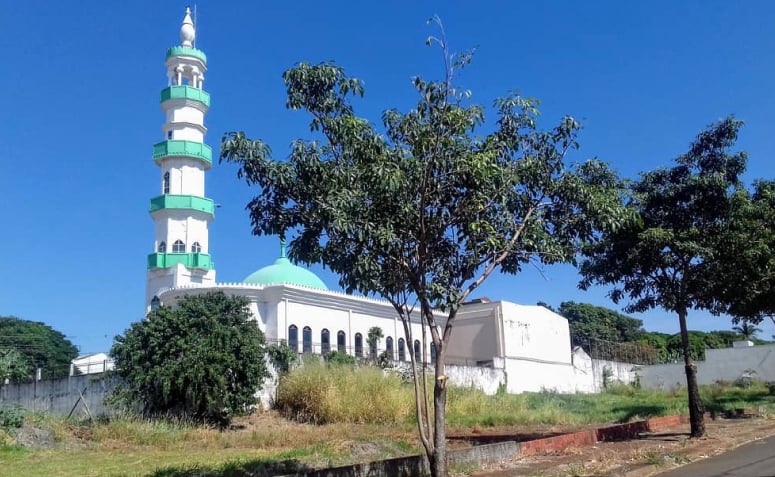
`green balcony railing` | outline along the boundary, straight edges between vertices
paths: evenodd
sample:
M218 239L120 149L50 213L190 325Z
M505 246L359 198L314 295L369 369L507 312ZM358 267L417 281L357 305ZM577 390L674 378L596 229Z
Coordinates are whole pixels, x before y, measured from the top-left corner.
M153 145L153 158L158 162L160 159L171 156L181 156L190 157L204 161L210 166L212 163L212 149L206 144L191 141L181 140L168 140Z
M177 86L171 86L166 88L161 91L161 103L171 99L187 99L201 102L202 103L209 108L210 104L210 95L206 91L186 85L181 85Z
M206 64L207 58L204 52L192 47L176 46L168 49L166 53L166 58L169 58L173 56L187 56L196 58L200 60Z
M213 269L213 265L209 254L201 253L150 253L147 258L147 264L149 269L158 268L169 268L181 264L188 268Z
M150 203L149 212L154 212L163 209L186 209L204 212L213 216L215 207L212 199L189 195L179 195L165 194L151 199Z

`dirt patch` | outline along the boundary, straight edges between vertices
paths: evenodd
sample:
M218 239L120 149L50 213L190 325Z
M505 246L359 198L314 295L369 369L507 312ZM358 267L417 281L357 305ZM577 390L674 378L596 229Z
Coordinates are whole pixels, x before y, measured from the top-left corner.
M506 477L526 475L538 477L597 476L613 477L626 476L648 477L687 463L719 454L751 441L775 434L775 419L750 419L732 420L720 419L707 423L707 437L700 439L688 439L689 428L688 424L653 433L644 433L636 439L618 442L601 442L593 446L573 448L547 455L519 458L504 462L497 468L492 468L473 475L479 477Z

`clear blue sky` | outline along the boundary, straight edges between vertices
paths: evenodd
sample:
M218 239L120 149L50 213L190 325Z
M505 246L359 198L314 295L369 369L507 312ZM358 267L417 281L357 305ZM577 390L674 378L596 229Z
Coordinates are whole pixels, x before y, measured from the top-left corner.
M438 51L424 46L424 38L437 32L424 22L434 13L442 17L453 51L479 46L473 65L460 77L460 83L474 92L473 99L486 104L514 88L542 100L543 126L548 128L563 114L574 115L586 125L574 161L597 155L627 177L665 164L684 151L699 130L729 113L747 122L738 145L750 153L748 179L773 176L775 117L775 1L520 1L261 2L204 0L198 4L198 47L207 53L209 69L204 87L212 94L212 108L207 118L209 144L217 150L223 132L240 129L271 144L276 157L285 157L292 139L309 135L304 114L285 110L281 73L296 62L333 60L366 82L366 99L358 103L360 113L376 120L386 107L408 108L416 99L409 80L414 75L438 76L442 70ZM108 350L114 336L143 316L146 255L152 251L153 224L147 212L149 199L158 194L158 170L150 157L152 144L162 140L159 92L165 85L164 50L179 43L178 31L186 3L148 0L128 2L27 0L5 3L0 18L0 89L4 101L0 109L0 251L0 313L47 323L65 334L85 352ZM222 205L209 232L218 281L238 281L278 256L277 239L252 237L245 207L253 192L236 178L234 166L220 165L207 174L207 195ZM576 271L569 267L554 267L517 276L494 276L479 294L527 304L573 300L614 307L602 289L578 292ZM641 316L649 330L676 332L677 318L658 310ZM696 329L729 329L729 320L694 312L689 325ZM331 289L337 287L336 277L314 266ZM774 333L768 323L763 338Z

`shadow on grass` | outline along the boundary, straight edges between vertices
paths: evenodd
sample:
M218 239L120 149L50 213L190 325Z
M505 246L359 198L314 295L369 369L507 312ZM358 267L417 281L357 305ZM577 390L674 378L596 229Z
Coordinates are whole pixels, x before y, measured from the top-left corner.
M313 468L296 460L275 461L271 460L254 460L227 463L212 467L192 466L177 466L158 469L147 477L270 477L278 475L290 474L313 471Z
M620 406L612 409L614 413L623 412L623 416L616 421L620 423L626 423L634 420L647 419L647 418L663 416L671 413L671 408L667 406L657 405L634 405L630 406Z
M719 396L704 396L703 401L706 411L720 415L737 408L746 407L755 407L761 405L766 405L775 406L775 397L765 390L760 392L745 392L731 393Z

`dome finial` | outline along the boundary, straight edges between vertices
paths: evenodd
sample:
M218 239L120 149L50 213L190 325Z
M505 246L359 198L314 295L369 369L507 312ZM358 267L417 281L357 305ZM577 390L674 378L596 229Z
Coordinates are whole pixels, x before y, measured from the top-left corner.
M185 47L192 47L196 35L194 26L193 22L191 18L191 9L187 6L185 15L180 31L181 44Z
M282 238L280 242L280 249L281 253L280 258L287 258L286 253L286 242L284 238Z

